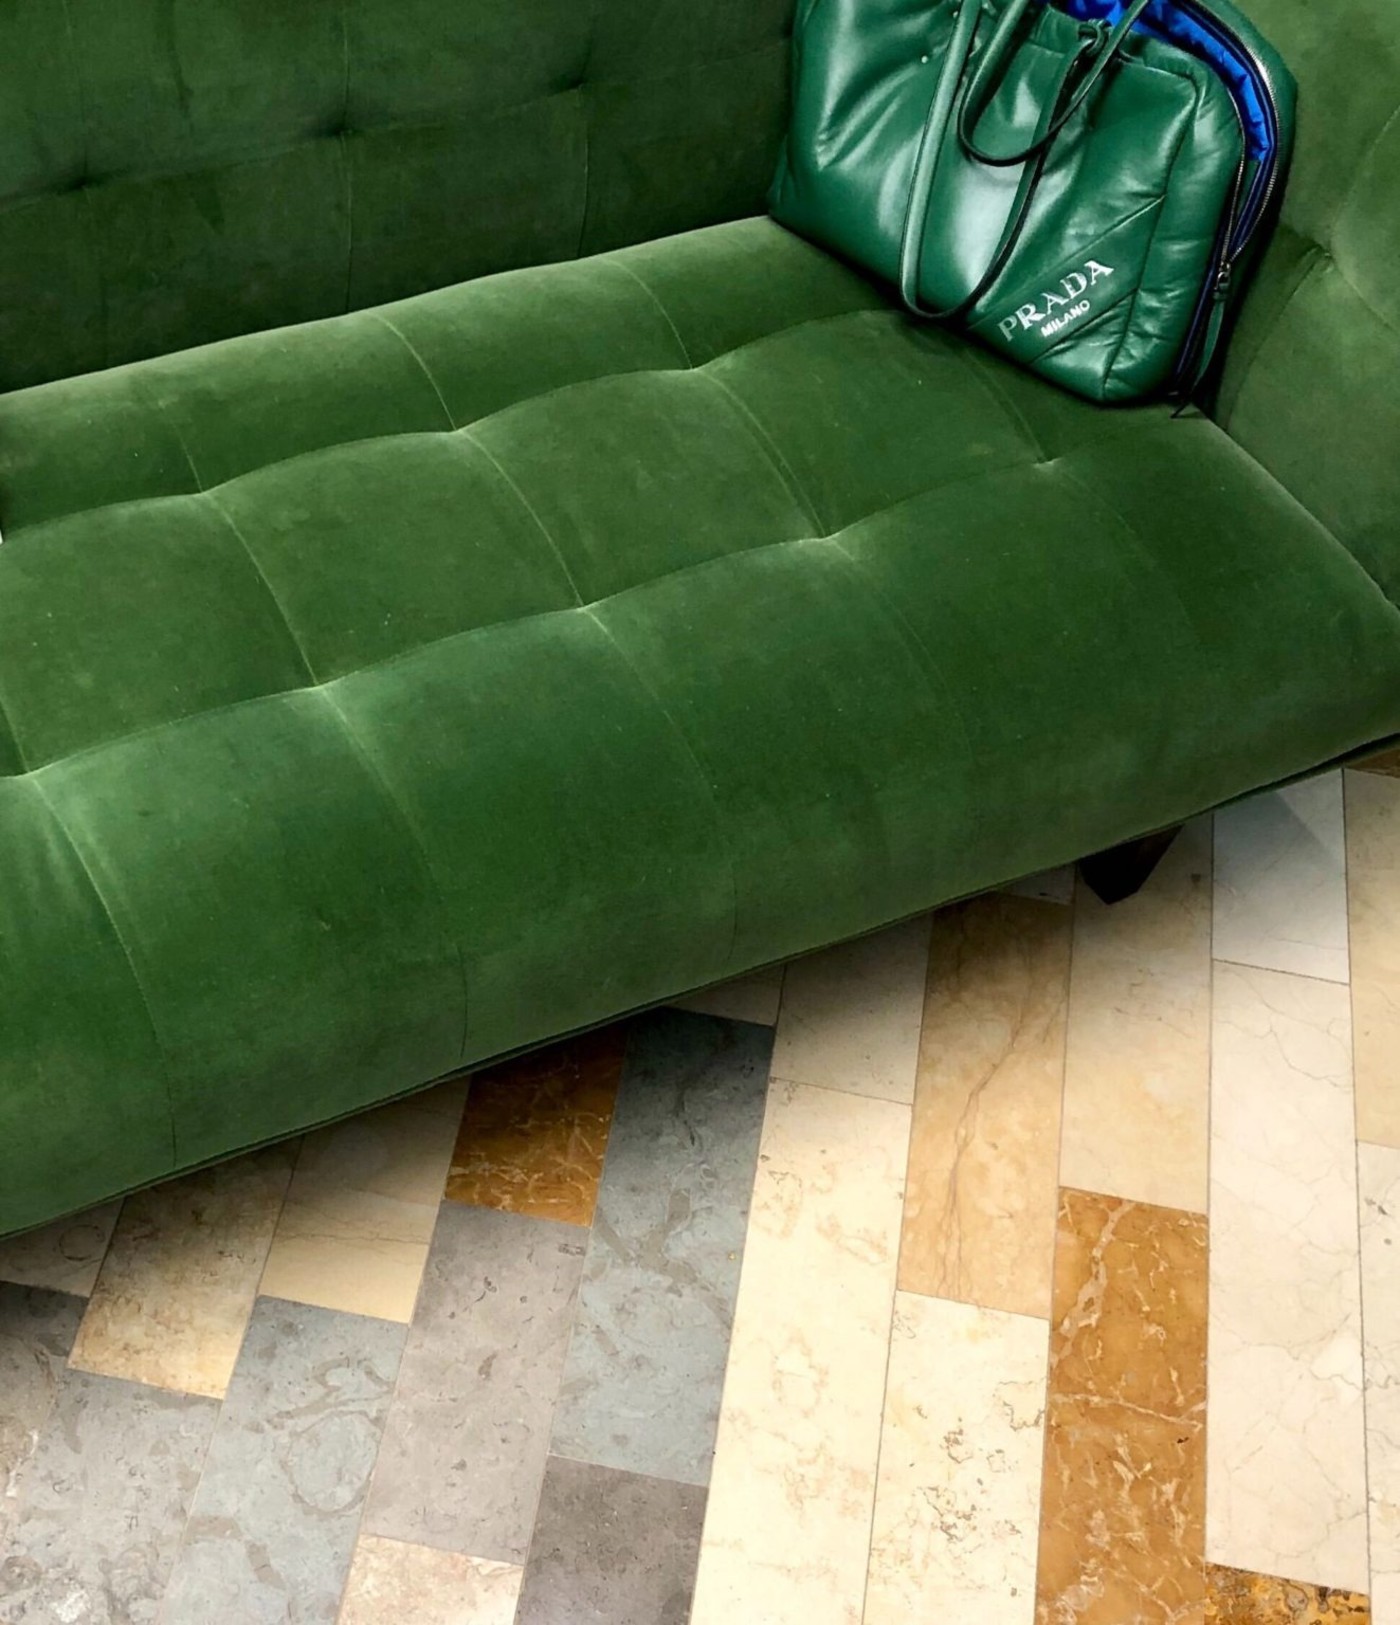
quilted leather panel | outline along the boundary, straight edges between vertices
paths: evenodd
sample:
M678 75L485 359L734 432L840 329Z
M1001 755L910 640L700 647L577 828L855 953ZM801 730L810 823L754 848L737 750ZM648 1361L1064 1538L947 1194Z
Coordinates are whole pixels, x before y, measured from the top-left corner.
M10 395L1 401L0 795L26 822L0 869L0 922L43 907L51 924L0 940L21 1009L71 982L66 943L81 935L106 991L75 1023L73 1076L103 1101L102 1053L128 1054L163 1125L119 1175L128 1183L342 1112L470 1062L1106 845L1400 729L1400 617L1356 562L1209 421L1087 407L934 330L912 328L865 282L767 222L748 222ZM40 1134L72 1134L71 1118L33 1109L23 1155L0 1139L0 1231L55 1210ZM47 1075L9 1038L0 1048L0 1099L37 1106ZM110 1189L80 1167L69 1192L90 1201Z

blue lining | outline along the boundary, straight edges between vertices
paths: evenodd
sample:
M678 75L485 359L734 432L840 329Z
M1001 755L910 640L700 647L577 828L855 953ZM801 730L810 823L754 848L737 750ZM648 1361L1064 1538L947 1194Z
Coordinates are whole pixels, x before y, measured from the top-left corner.
M1232 94L1245 130L1247 157L1266 166L1276 157L1277 132L1253 61L1221 32L1208 27L1172 0L1155 0L1135 26L1208 62L1219 73ZM1078 20L1103 20L1112 25L1120 19L1125 0L1059 0L1059 8Z

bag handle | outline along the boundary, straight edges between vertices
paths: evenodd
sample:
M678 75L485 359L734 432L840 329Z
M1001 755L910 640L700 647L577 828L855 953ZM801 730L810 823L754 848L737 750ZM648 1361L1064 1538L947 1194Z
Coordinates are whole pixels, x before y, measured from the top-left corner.
M903 303L914 315L935 320L955 318L970 310L984 295L1002 272L1022 233L1053 137L1068 119L1063 106L1085 55L1111 37L1098 28L1081 38L1080 48L1067 59L1052 95L1047 98L1005 228L988 269L973 290L955 305L939 310L923 305L918 290L924 236L933 190L955 102L972 52L984 0L962 0L917 152L901 243L900 290ZM1012 0L987 49L987 58L1005 57L1007 43L1033 0ZM1152 0L1131 0L1131 5L1143 10ZM1008 167L1020 159L996 159L998 165ZM1075 106L1083 100L1076 93Z
M1095 53L1094 63L1077 88L1027 148L1008 154L991 154L976 144L975 130L995 90L994 82L1004 70L1017 28L1035 0L1011 0L975 72L962 103L958 120L958 137L966 153L989 166L1008 167L1023 163L1049 146L1081 107L1105 74L1132 29L1154 0L1128 0L1117 22L1111 29L1101 20L1081 24L1081 36Z

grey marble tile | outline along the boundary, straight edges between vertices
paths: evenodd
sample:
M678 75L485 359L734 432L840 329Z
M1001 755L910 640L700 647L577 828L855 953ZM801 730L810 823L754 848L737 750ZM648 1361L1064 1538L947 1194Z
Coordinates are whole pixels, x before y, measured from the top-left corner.
M0 1542L8 1519L15 1513L21 1470L30 1458L56 1398L59 1384L85 1305L80 1296L0 1282Z
M663 1009L636 1021L629 1041L551 1447L562 1456L692 1484L708 1482L763 1115L773 1033L768 1027Z
M6 1625L154 1625L219 1412L215 1401L68 1369L63 1373L50 1415L22 1477L18 1507L0 1558L0 1620Z
M350 1561L403 1346L405 1329L399 1324L267 1298L258 1299L224 1405L171 1582L161 1625L209 1625L213 1621L242 1625L298 1625L334 1620Z
M548 1466L535 1531L516 1615L516 1625L685 1625L691 1606L707 1492L699 1486L678 1484L551 1456Z
M445 1202L437 1227L367 1510L368 1533L505 1562L521 1563L529 1543L584 1252L584 1233L572 1225Z

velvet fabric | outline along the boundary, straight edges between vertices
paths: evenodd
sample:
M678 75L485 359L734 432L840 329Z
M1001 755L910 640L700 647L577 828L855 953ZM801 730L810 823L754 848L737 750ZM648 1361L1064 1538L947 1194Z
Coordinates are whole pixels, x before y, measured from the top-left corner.
M1389 291L1375 284L1400 197L1382 170L1385 88L1349 96L1319 31L1311 57L1298 41L1305 102L1330 94L1339 118L1302 131L1300 193L1248 312L1219 424L1154 408L1107 411L1079 402L938 330L908 323L869 282L767 221L729 223L15 390L0 408L0 1234L423 1085L436 1076L1123 840L1400 732L1400 494L1384 437L1397 409ZM739 203L781 97L768 83L726 119L675 91L722 35L731 62L765 63L785 19L716 3L592 33L591 72L612 74L623 163L593 167L566 244L646 234ZM61 328L15 322L15 367L44 372L318 309L326 258L295 267L298 238L258 308L230 306L186 259L140 303L111 302L96 353L81 300ZM576 24L578 8L466 6L492 49L417 60L421 107L448 105L457 73L539 76ZM491 231L466 219L449 267L444 202L419 235L353 257L365 290L462 273ZM200 127L202 92L184 115L103 103L88 84L92 140L146 119L151 154ZM1283 380L1308 368L1349 481L1307 460ZM1300 243L1331 230L1346 272L1315 273L1287 300ZM1328 204L1310 131L1369 208ZM131 0L100 16L72 3L77 39L138 14ZM289 34L276 60L315 79L317 52ZM210 35L263 7L204 0ZM1296 322L1301 300L1339 334L1334 353ZM1381 0L1345 0L1358 39L1381 17ZM503 219L530 206L519 174L498 196ZM12 159L31 126L0 96ZM678 97L674 145L665 131L663 84ZM223 212L229 264L249 246ZM20 14L47 41L48 7Z

